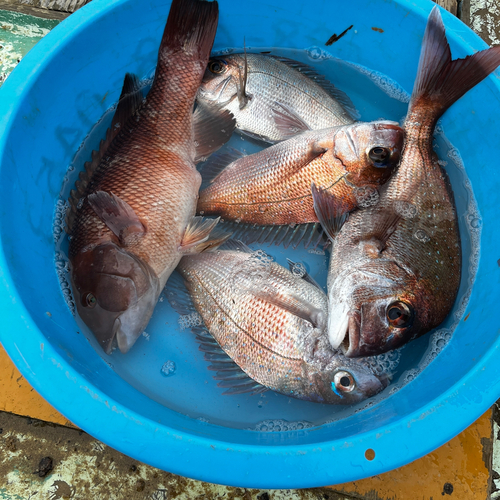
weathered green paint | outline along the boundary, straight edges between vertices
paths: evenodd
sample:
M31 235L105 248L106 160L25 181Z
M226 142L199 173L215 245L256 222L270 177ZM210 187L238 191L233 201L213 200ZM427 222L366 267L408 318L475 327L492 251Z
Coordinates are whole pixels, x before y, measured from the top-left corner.
M59 20L45 19L25 14L10 11L0 10L0 85L14 68L32 47L55 26L60 22Z

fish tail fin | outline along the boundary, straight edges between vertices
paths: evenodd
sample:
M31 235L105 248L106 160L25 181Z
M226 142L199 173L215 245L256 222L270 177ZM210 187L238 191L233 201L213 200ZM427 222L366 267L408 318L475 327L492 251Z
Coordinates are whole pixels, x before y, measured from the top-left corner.
M416 80L414 86L410 104L410 113L424 104L428 111L430 106L434 113L436 121L450 106L497 68L500 63L500 46L487 49L461 59L452 60L450 47L446 37L443 21L438 7L434 7L428 19L423 41Z
M164 48L168 48L169 51L180 49L184 52L195 55L202 60L208 59L214 40L218 22L218 5L217 1L210 2L203 0L173 0L165 29L160 46L160 59Z

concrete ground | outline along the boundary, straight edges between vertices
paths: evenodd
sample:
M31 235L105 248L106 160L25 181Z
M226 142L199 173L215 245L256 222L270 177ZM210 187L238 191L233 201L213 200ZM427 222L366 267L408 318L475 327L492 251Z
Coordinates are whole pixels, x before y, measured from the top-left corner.
M463 500L494 500L500 497L500 417L500 411L496 405L461 434L434 452L408 465L382 475L360 481L325 488L302 490L253 490L215 485L177 476L138 462L112 449L76 428L37 394L19 373L0 345L0 500L51 500L64 499L87 500L95 499L126 500L210 500L214 499L237 500L313 500L435 500L439 498ZM0 83L30 48L59 21L88 0L0 0L0 79ZM500 44L500 0L439 0L439 4L456 14L490 44ZM19 12L45 19L37 21L23 17Z

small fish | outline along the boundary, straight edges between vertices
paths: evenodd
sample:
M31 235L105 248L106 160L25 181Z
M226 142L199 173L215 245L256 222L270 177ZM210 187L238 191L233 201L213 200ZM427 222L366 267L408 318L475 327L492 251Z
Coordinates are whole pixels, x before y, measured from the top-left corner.
M91 330L105 351L110 353L115 339L121 352L127 352L141 334L149 321L162 288L183 255L213 247L227 238L218 231L211 232L218 221L205 221L194 215L201 178L195 167L196 157L205 155L216 141L216 137L203 135L204 140L196 141L197 130L203 130L203 120L213 121L213 116L203 108L193 114L195 97L207 63L215 35L218 19L218 3L195 0L173 0L159 51L155 80L144 101L136 77L127 73L122 94L111 127L98 152L94 151L70 198L71 209L66 220L70 240L69 253L73 294L79 315ZM217 117L224 129L234 128L234 119L227 113Z
M318 222L313 203L311 184L343 200L346 213L359 206L368 206L378 201L378 188L388 180L399 161L405 133L397 123L388 121L368 122L321 130L304 132L252 155L244 156L235 151L213 155L201 172L206 186L200 193L197 209L198 214L221 216L226 221L269 226L309 224Z
M460 238L454 199L446 172L440 166L432 145L434 128L441 115L457 100L494 70L500 63L500 47L491 48L457 60L452 59L439 9L435 6L430 15L424 36L417 76L404 126L406 137L400 164L396 173L381 190L379 203L372 207L354 212L338 233L333 229L328 230L333 243L328 280L329 306L328 334L333 348L341 346L349 357L375 355L398 347L438 326L450 312L457 296L461 274L461 253ZM342 210L337 209L338 201L318 190L314 200L332 222Z
M275 124L272 111L275 107L279 112L281 106L290 109L304 121L310 129L316 130L353 123L359 116L348 96L308 66L302 63L286 58L260 54L248 54L244 53L210 58L197 98L199 103L216 104L231 112L236 119L238 131L257 139L273 143L287 138Z
M347 404L357 402L376 394L385 388L388 382L388 376L377 376L364 360L348 360L340 353L332 349L325 334L327 306L326 294L309 280L308 275L300 277L274 262L261 251L254 252L244 245L232 240L224 245L227 249L182 258L177 269L184 280L196 309L201 316L210 334L195 328L206 358L214 363L209 368L218 372L215 378L220 381L219 386L227 388L229 393L258 392L264 389L260 385L285 395L309 401L332 404ZM170 299L175 308L186 302L175 297ZM167 285L168 295L172 296L170 280ZM178 309L182 314L190 311L185 309Z

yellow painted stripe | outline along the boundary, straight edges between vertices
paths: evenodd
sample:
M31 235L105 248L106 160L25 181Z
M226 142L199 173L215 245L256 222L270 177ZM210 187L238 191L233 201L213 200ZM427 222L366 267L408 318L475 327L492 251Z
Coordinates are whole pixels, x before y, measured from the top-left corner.
M17 369L8 356L0 343L0 410L37 419L74 427L74 425L56 410L35 391Z
M487 499L490 476L492 434L491 409L467 429L442 447L417 461L390 472L367 479L330 487L337 491L346 494L356 494L358 498L375 498L379 500L435 500L439 498L454 498L462 500L483 500ZM70 422L43 399L25 380L0 345L0 410L9 412L59 424L73 426ZM450 490L450 484L453 489L451 496L445 493Z
M349 494L356 494L363 498L373 498L379 500L435 500L439 499L476 500L487 500L490 476L492 445L492 431L491 410L488 410L482 417L460 434L446 444L424 457L398 469L371 478L332 487L336 491ZM394 453L399 453L395 448Z

